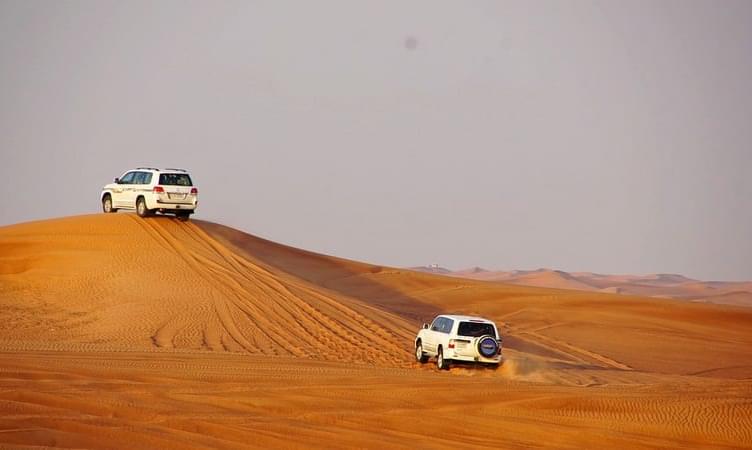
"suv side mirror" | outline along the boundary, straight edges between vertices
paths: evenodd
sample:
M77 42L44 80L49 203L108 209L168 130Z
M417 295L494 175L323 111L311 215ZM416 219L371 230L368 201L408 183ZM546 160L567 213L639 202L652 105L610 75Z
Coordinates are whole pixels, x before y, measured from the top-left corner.
M422 327L423 329L427 329L429 328L429 324L425 323L423 323Z
M120 179L117 177L114 178L114 183L118 184L120 183Z

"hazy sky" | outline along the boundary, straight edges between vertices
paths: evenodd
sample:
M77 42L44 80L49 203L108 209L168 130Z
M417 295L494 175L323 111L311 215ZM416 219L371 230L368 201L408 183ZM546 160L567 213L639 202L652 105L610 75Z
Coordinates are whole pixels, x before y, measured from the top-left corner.
M479 2L435 1L198 2L0 1L0 224L100 211L100 187L129 168L142 165L189 167L201 191L198 218L216 221L290 245L364 261L399 266L437 263L454 269L475 265L499 269L547 267L615 273L673 272L706 279L752 279L752 1Z

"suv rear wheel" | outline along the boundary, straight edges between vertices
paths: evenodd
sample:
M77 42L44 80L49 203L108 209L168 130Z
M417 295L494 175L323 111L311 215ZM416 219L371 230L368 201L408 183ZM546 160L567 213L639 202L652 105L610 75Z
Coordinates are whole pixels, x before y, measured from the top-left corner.
M190 213L186 211L185 212L181 211L176 213L177 218L181 221L188 221L190 216Z
M449 361L444 359L443 354L443 349L439 346L436 362L437 360L437 368L440 370L448 370L449 368Z
M141 217L145 217L149 216L151 211L147 208L144 197L139 197L137 200L136 204L136 208L137 214Z
M111 196L107 193L102 200L102 204L103 212L106 213L114 213L118 210L114 208L113 205Z

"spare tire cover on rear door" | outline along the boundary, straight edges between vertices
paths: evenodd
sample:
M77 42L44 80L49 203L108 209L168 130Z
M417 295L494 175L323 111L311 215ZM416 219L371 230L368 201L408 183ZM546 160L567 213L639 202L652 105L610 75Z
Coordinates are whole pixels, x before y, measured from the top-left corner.
M498 343L494 337L488 336L484 336L479 339L477 344L478 350L481 355L485 357L492 357L496 355L498 350Z

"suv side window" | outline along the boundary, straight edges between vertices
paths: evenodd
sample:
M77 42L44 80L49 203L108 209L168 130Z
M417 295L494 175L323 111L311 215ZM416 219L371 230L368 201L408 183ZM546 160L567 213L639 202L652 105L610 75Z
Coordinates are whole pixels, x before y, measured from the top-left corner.
M136 172L133 180L132 184L136 184L138 185L143 184L145 172Z
M147 185L151 183L152 177L153 174L150 172L144 172L143 184L147 184Z
M444 321L443 326L441 331L445 333L450 333L452 329L454 321L451 319L445 318Z
M450 319L443 317L437 317L433 323L431 330L444 333L450 333L453 326L454 321Z
M136 172L129 172L121 178L119 184L133 184L133 182Z

